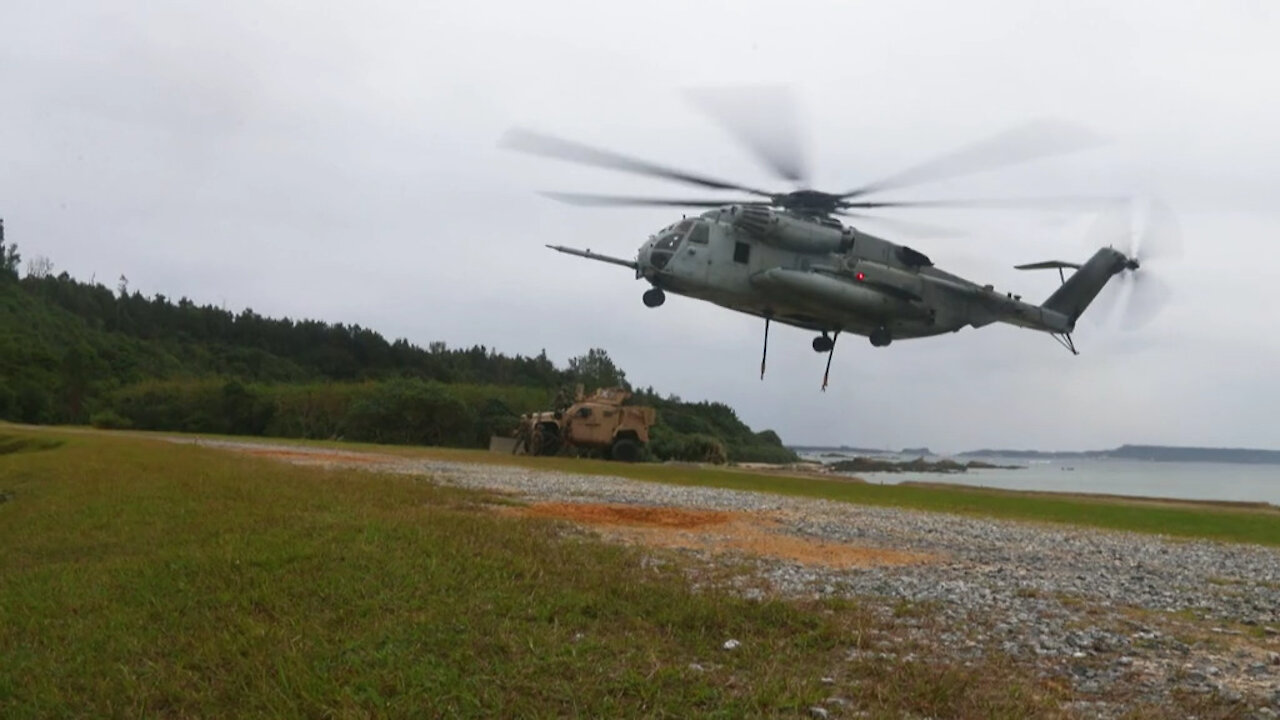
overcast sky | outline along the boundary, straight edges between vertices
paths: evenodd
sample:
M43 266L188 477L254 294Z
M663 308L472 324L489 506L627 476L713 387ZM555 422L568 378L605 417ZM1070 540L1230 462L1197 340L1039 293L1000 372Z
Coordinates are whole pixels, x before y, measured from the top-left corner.
M593 347L605 347L633 382L684 398L726 401L754 428L774 427L787 442L960 450L983 446L1084 449L1131 443L1280 447L1280 351L1274 303L1280 220L1274 199L1280 168L1280 10L1266 2L797 2L336 2L83 2L10 0L0 5L0 217L25 256L47 255L58 270L113 286L123 274L133 289L273 315L361 324L416 343L483 344L511 354L547 352L558 364ZM680 216L680 210L579 208L542 198L538 190L688 195L682 186L503 151L497 139L517 125L751 185L789 190L683 95L687 87L786 84L796 99L813 186L842 191L1034 118L1050 117L1092 128L1110 144L1077 155L920 187L897 197L1131 192L1163 198L1179 216L1186 251L1178 262L1149 266L1175 288L1173 300L1153 322L1132 333L1082 320L1074 358L1043 334L1001 325L876 348L857 335L840 338L828 392L819 392L824 358L810 350L810 333L785 327L772 332L768 376L758 379L761 321L679 296L654 311L641 305L643 286L627 270L553 253L544 243L566 244L629 257L650 233ZM1053 290L1057 277L1016 273L1011 264L1051 258L1084 259L1091 252L1087 216L987 211L896 216L959 227L961 238L905 238L945 268L1039 300Z

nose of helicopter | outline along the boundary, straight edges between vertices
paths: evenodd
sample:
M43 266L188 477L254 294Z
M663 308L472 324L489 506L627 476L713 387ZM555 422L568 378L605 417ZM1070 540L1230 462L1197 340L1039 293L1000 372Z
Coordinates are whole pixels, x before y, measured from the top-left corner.
M640 246L637 252L637 277L650 277L654 275L657 269L653 263L652 253L654 242L651 238Z

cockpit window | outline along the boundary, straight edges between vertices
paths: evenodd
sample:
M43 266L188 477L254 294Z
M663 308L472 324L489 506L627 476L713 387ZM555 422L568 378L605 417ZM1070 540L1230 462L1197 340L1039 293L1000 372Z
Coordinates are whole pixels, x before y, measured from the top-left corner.
M697 222L693 227L689 234L688 238L691 243L707 244L709 237L709 228L704 222Z
M654 250L661 250L674 251L689 232L692 229L696 230L695 221L686 219L661 233L654 245ZM703 227L699 223L696 227ZM697 242L706 242L705 239Z
M674 251L683 239L684 233L679 230L671 230L660 235L654 246L655 250L661 250Z

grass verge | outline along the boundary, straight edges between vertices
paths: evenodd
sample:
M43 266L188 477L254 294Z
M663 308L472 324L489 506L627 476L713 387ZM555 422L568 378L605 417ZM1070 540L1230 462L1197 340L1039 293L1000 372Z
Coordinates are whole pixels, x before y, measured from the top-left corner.
M202 448L99 434L67 435L59 448L0 455L0 484L12 494L0 514L0 717L142 716L401 717L801 717L831 694L873 717L1020 717L1052 715L1058 698L1001 656L968 666L932 659L849 664L844 655L874 630L892 634L896 628L847 602L751 602L717 590L689 591L690 559L597 543L550 521L497 517L485 510L483 494L440 488L412 478L296 467ZM743 643L734 651L721 648L730 637ZM17 429L18 438L44 436Z

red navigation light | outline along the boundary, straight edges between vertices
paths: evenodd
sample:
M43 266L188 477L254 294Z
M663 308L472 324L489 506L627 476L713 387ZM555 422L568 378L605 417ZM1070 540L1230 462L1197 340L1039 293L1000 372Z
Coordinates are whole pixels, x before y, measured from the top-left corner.
M857 272L855 275L855 279L858 281L863 281L865 280L865 276L863 272Z

